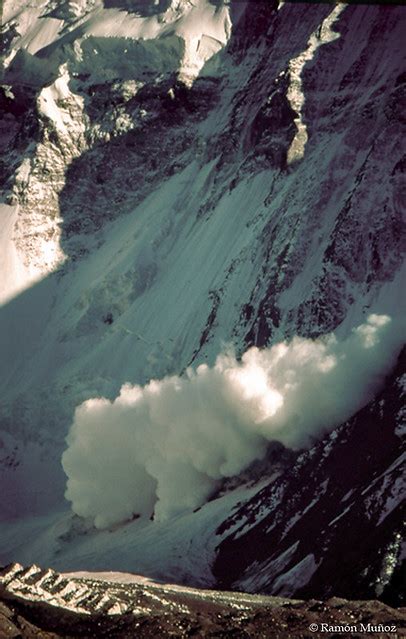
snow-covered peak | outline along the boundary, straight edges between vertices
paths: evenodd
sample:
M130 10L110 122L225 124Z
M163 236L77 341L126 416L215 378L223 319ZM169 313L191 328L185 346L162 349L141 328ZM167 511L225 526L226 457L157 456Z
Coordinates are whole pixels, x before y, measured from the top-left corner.
M4 9L4 80L8 97L16 104L15 90L24 92L26 99L54 138L51 142L47 133L37 144L32 143L20 158L13 152L10 161L14 171L13 196L5 202L13 207L4 209L4 216L8 221L0 229L0 239L6 276L0 288L0 299L5 300L63 265L67 257L61 239L62 223L58 198L65 183L67 167L96 139L105 139L138 127L135 115L141 120L148 113L140 107L136 114L123 111L107 114L108 125L90 122L88 110L89 92L93 95L100 85L121 84L121 91L133 97L143 86L178 81L190 86L206 65L226 44L231 34L230 8L227 2L206 0L134 0L128 3L117 0L82 0L63 2L34 0L30 2L6 2ZM14 115L6 114L10 120L5 124L2 147L6 147L16 124ZM213 61L204 72L215 76L220 66ZM173 90L168 85L169 96L175 98ZM58 148L63 147L62 158Z
M197 76L206 62L226 45L231 33L230 11L227 3L204 0L146 0L130 2L87 0L58 3L38 1L30 3L6 3L5 19L11 41L11 46L5 58L5 67L9 69L10 76L23 82L37 82L45 76L36 72L40 62L46 68L50 80L58 71L60 63L67 59L71 73L89 73L94 81L135 78L153 72L157 74L178 73L189 82Z

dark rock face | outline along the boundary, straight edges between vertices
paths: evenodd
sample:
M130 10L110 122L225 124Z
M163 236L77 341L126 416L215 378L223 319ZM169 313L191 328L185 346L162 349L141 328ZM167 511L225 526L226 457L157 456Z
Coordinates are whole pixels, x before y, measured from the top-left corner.
M135 96L123 104L123 97L119 90L114 93L109 85L89 86L90 103L88 109L88 116L95 126L100 126L108 113L110 119L112 111L121 117L126 116L132 123L144 117L146 121L125 133L120 132L107 140L88 140L88 150L72 161L66 173L66 184L59 196L59 205L63 213L64 223L62 243L71 254L70 241L81 235L87 236L101 229L109 221L131 207L135 207L169 177L183 169L194 160L198 143L196 132L198 126L217 99L217 83L203 80L197 83L190 90L173 78L156 85L142 87Z
M217 532L222 534L232 527L232 533L224 538L219 547L213 571L222 587L234 587L276 595L280 594L298 597L327 597L331 596L369 598L377 596L393 605L404 604L404 591L400 584L400 575L402 571L401 544L404 533L404 456L399 445L402 437L404 401L403 376L406 352L402 353L396 370L387 382L385 390L356 416L299 456L296 462L273 483L225 521Z
M405 609L394 609L377 601L347 601L336 597L324 602L315 600L305 601L247 595L236 593L176 588L162 584L124 584L76 578L65 578L52 571L41 571L37 566L26 569L13 565L0 572L0 629L2 639L41 637L47 639L70 637L131 639L136 636L154 639L158 637L200 637L245 639L283 637L287 639L309 636L327 636L316 632L323 622L331 627L349 625L348 631L357 637L355 627L364 632L364 636L372 636L367 629L374 626L387 633L396 628L397 636L405 636Z

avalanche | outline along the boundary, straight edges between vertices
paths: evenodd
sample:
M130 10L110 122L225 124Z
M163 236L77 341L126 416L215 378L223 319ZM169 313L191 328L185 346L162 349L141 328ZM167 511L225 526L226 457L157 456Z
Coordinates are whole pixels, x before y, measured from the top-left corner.
M174 376L151 382L144 387L124 385L117 400L89 399L77 409L62 462L68 478L66 497L71 501L74 512L84 517L91 517L98 528L106 527L137 514L151 515L154 510L156 519L165 519L201 505L213 490L218 480L238 474L254 460L264 456L267 442L275 440L294 448L309 444L313 438L343 421L368 402L381 385L399 350L400 335L388 316L370 315L367 322L355 329L347 339L339 342L333 334L314 340L295 338L263 350L252 348L243 355L240 363L232 354L220 355L212 368L202 363L195 372L189 368L185 377Z

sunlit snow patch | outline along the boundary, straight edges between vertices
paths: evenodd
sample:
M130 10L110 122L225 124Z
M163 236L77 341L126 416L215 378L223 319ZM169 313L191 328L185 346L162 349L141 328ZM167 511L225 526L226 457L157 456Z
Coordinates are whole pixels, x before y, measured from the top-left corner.
M340 34L332 30L332 27L346 6L344 3L339 3L334 8L321 25L309 38L307 48L296 57L291 60L289 64L290 84L288 89L287 96L292 108L297 112L298 116L294 119L297 129L297 131L288 151L287 158L288 164L300 160L303 156L308 137L306 124L303 122L302 111L305 99L302 87L302 72L306 63L313 58L318 48L322 45L331 42L340 37Z

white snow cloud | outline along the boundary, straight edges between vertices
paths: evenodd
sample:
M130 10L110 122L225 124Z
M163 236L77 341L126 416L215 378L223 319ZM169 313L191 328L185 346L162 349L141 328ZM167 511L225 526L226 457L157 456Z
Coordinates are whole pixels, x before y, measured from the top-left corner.
M390 318L384 315L370 315L366 323L353 330L350 336L340 342L333 334L314 340L298 337L262 350L250 348L239 362L232 353L219 355L213 368L203 365L181 377L174 376L151 382L144 387L124 385L118 398L112 402L103 398L89 400L77 408L62 460L63 467L68 477L66 496L76 514L93 518L96 527L102 528L126 519L137 513L164 519L202 504L220 479L237 474L254 460L263 456L269 441L277 440L292 448L306 446L317 436L348 418L369 401L392 366L400 344L399 334Z

